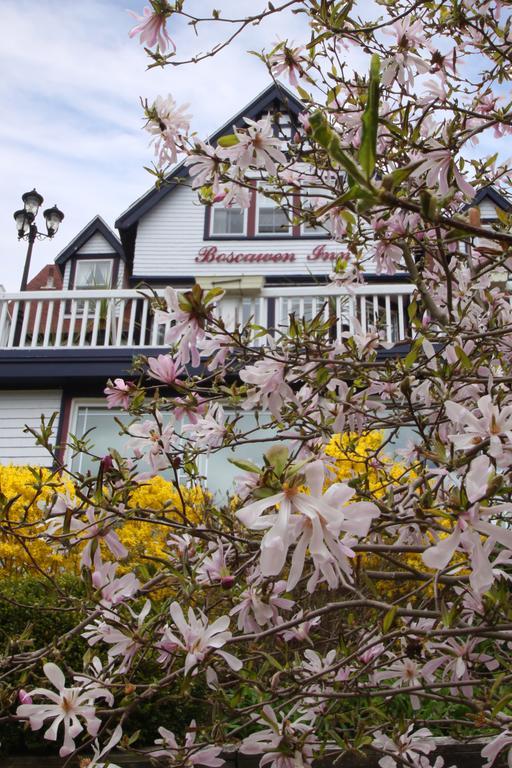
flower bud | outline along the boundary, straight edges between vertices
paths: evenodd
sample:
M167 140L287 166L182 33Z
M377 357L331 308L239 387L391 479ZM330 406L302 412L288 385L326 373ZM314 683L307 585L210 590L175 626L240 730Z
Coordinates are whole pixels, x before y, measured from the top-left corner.
M24 689L20 689L18 693L18 698L21 704L32 704L33 702L31 697Z
M101 469L105 472L108 472L112 470L114 466L113 457L109 454L107 454L101 459L100 464Z
M220 582L222 588L228 590L226 589L231 589L235 582L235 577L232 575L225 575L227 576L222 576Z

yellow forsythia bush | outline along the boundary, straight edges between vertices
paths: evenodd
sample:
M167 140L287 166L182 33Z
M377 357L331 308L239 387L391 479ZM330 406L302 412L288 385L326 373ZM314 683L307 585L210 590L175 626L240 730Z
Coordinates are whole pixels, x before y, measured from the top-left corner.
M39 504L49 502L56 491L74 496L73 485L43 467L10 466L0 466L0 578L21 576L31 573L43 572L50 575L56 575L63 572L78 572L81 548L73 548L70 553L60 553L48 542L36 537L44 524ZM189 522L201 523L210 495L199 487L176 489L173 484L158 476L147 481L132 492L128 507L134 510L146 510L165 511L165 516L172 520L182 521L184 512ZM131 567L151 557L164 557L165 543L172 529L142 521L129 521L116 530L120 539L130 553L126 565Z

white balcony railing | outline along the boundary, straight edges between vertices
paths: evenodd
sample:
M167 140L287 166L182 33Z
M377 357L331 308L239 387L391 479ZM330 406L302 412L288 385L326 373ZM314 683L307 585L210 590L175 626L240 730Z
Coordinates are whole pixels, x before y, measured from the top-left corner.
M157 323L153 311L158 299L135 290L97 290L45 291L14 293L0 293L0 349L36 349L139 348L164 346L166 323ZM326 319L335 317L335 333L339 339L344 332L354 332L357 320L364 331L377 327L388 342L396 342L408 337L407 307L414 287L404 283L358 286L353 293L333 287L321 286L264 288L258 296L242 296L227 294L219 302L217 311L228 328L251 319L257 324L285 332L289 326L289 318L292 313L298 319L310 319L322 311Z

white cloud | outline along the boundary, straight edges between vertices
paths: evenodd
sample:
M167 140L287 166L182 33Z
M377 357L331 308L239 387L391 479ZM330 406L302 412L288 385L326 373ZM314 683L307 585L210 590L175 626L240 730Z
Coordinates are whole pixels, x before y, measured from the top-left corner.
M0 283L14 291L19 284L27 244L17 242L12 212L21 205L20 194L36 186L50 206L56 201L66 216L56 240L36 243L31 274L50 261L97 212L110 223L151 185L151 177L142 169L152 158L143 127L139 96L151 99L158 93L172 92L179 103L188 102L194 117L194 128L205 136L229 118L269 83L267 72L257 58L246 53L246 49L260 50L277 36L303 38L304 18L290 15L250 29L227 50L199 65L146 70L147 60L139 44L127 34L134 22L125 11L127 7L141 13L145 0L2 0L3 39L0 54L0 96L5 111L0 127L0 156L3 182L0 191ZM219 25L205 25L198 39L192 29L181 22L170 29L181 53L188 55L193 50L204 50L221 38ZM224 0L222 7L241 16L267 4L250 0ZM204 0L192 0L189 8L204 9Z

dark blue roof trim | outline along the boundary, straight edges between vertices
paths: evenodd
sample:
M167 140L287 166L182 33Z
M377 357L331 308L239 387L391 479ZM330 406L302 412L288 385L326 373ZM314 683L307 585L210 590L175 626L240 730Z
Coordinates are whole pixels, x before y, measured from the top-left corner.
M56 264L61 265L65 264L70 258L74 256L77 252L93 235L97 233L101 234L118 255L124 259L125 255L121 242L100 216L95 216L86 226L66 247L63 251L60 252L55 260Z
M486 198L490 199L494 204L506 212L512 211L512 203L500 193L492 185L488 185L481 188L477 193L471 204L465 206L464 210L479 204Z
M211 144L215 143L219 137L231 130L233 125L239 127L243 126L243 117L253 119L276 104L283 105L291 115L295 116L304 111L304 104L298 99L286 88L280 84L272 83L268 88L233 117L225 123L208 139ZM181 163L170 174L167 178L166 183L157 188L153 187L130 207L116 220L115 225L119 230L127 229L137 223L140 218L177 186L180 180L188 176L188 168Z

